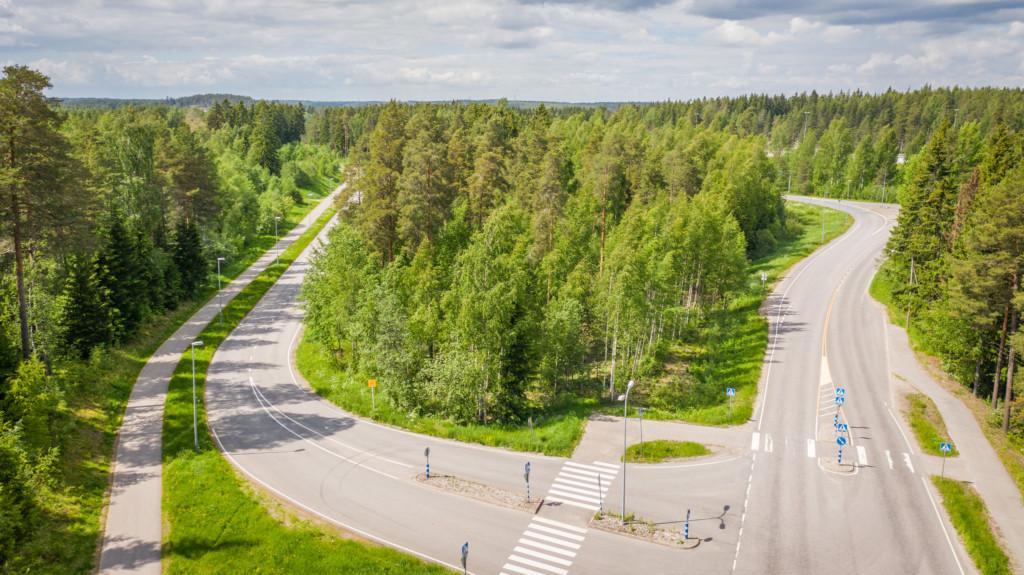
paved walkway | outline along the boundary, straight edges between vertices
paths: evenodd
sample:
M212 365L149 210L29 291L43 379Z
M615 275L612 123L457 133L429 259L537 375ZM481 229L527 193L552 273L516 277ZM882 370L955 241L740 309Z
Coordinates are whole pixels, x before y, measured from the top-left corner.
M723 454L734 454L747 448L751 440L749 424L733 427L712 427L673 421L643 420L643 441L662 440L693 441L717 448L722 448ZM623 424L621 416L614 416L595 414L589 418L582 437L572 456L573 460L586 461L601 461L616 462L621 461L623 446ZM632 417L628 427L627 444L632 445L640 442L640 429L637 418Z
M892 374L896 383L902 378L906 384L930 397L939 409L953 442L960 453L957 464L947 463L947 473L971 482L984 500L1004 542L1004 548L1016 566L1015 573L1024 565L1024 510L1020 492L967 406L929 375L917 361L903 329L887 323L887 334ZM933 471L938 474L938 466Z
M148 574L157 575L161 572L162 510L162 438L163 410L170 379L183 353L209 322L215 318L221 301L224 306L267 267L279 253L296 240L330 206L342 185L317 206L280 241L221 291L221 298L212 298L159 347L141 371L130 396L117 441L109 505L107 511L99 570L102 574Z

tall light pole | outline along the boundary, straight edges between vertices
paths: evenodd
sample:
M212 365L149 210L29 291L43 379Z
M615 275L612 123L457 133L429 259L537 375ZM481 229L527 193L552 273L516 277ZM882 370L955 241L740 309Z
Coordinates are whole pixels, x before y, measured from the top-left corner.
M281 216L275 216L274 220L275 230L275 264L278 264L279 251L276 247L276 245L279 241L278 230L278 223L281 219Z
M191 343L192 375L192 388L193 410L194 445L197 453L199 449L198 442L197 406L196 383L195 354L195 347L201 347L205 344L200 340L196 340Z
M626 517L626 478L627 456L628 402L628 395L634 385L634 380L629 380L625 394L622 395L618 398L624 402L624 427L623 450L622 498L622 521L625 525Z
M221 263L226 259L223 257L219 257L216 259L217 275L217 296L219 308L219 321L223 322L222 321L223 317L223 306L221 294Z

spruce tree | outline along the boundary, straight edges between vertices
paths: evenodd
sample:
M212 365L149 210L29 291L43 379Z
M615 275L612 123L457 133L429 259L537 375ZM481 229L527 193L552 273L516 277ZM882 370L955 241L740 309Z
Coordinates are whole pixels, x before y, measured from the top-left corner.
M133 242L119 215L113 214L106 235L106 243L98 258L100 284L110 293L110 304L117 310L118 320L117 339L121 340L134 334L142 320L145 310L146 298L143 293L146 288L142 273L144 267L136 251L136 242Z
M65 287L65 296L68 302L65 311L65 337L68 346L82 358L87 358L94 347L110 343L113 339L116 316L110 306L109 300L110 294L101 283L97 269L97 263L94 259L78 256L71 262L71 274Z
M178 272L180 283L181 293L184 298L190 298L195 295L203 280L207 271L206 263L202 253L202 247L198 231L193 220L183 219L178 222L175 240L173 259Z

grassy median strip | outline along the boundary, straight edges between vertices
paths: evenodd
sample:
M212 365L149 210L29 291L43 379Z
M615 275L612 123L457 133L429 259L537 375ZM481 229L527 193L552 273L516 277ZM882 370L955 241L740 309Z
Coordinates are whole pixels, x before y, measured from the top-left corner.
M913 431L923 452L933 455L944 456L939 447L941 443L950 441L947 430L941 415L933 401L927 396L921 393L913 393L906 397L908 403L906 413ZM958 456L958 451L954 445L952 451L945 455L949 457Z
M1007 575L1011 573L1009 560L993 532L986 507L980 496L966 483L954 480L932 476L932 480L940 492L945 507L956 530L979 571L983 575Z
M707 455L712 452L702 444L690 441L655 440L631 445L626 449L626 457L629 463L656 463L673 460Z
M311 523L297 519L284 508L248 487L217 449L206 427L204 410L200 409L200 451L193 451L191 388L192 374L191 354L185 353L178 365L171 382L165 409L163 437L164 443L164 477L163 510L167 526L164 544L164 570L169 573L437 573L448 571L386 548L333 536L329 531ZM294 243L281 254L278 264L270 266L237 295L224 309L224 323L213 322L197 337L206 344L196 352L196 386L201 401L207 368L215 350L316 236L334 213L329 209Z

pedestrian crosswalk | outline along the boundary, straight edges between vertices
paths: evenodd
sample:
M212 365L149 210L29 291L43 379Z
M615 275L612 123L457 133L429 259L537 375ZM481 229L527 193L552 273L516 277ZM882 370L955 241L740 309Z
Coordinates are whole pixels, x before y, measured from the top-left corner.
M873 466L882 469L906 471L916 475L915 463L912 456L909 452L901 451L891 451L887 449L873 449L864 445L855 445L855 463L861 468ZM783 454L796 450L806 451L806 458L835 457L835 444L830 442L821 442L808 438L804 442L788 440L784 441L782 450ZM774 443L771 434L754 432L751 439L751 451L758 452L771 453L774 449ZM844 461L848 460L844 454ZM884 465L877 463L884 461Z
M598 511L601 507L609 486L619 472L619 465L596 461L591 464L583 464L567 460L554 480L545 499L551 501L592 511Z
M541 517L534 517L519 539L511 554L502 568L501 575L566 575L587 533L588 529Z

